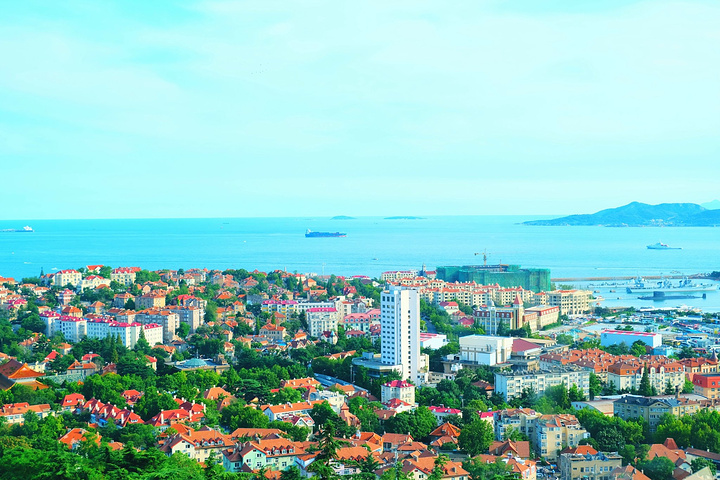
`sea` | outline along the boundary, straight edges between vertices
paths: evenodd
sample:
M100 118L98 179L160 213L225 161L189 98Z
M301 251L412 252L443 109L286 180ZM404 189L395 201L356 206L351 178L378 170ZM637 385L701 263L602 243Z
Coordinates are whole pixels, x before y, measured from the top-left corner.
M437 266L482 264L486 254L488 264L502 263L550 269L552 278L575 278L695 274L720 270L720 227L660 227L638 228L526 226L521 222L554 217L547 216L431 216L419 218L390 219L381 217L360 217L352 219L332 219L328 217L268 218L144 219L0 221L0 229L21 228L29 224L35 231L31 233L0 232L0 276L22 278L85 265L137 266L148 269L179 268L243 269L265 271L279 269L295 272L378 277L384 270L433 269ZM720 311L720 292L710 292L703 298L660 301L644 301L625 293L624 288L597 287L602 306L669 307L686 305L710 312ZM345 238L305 238L306 230L347 233ZM658 242L666 243L682 250L648 250L646 246ZM588 282L559 282L587 288Z

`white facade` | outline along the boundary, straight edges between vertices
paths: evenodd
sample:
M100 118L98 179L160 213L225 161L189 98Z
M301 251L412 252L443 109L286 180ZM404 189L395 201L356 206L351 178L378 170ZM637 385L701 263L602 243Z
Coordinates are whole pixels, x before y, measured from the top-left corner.
M126 268L115 268L111 273L111 280L119 283L126 286L131 286L134 282L136 277L136 273L134 269Z
M469 335L459 338L460 350L460 361L474 364L487 365L493 365L505 363L511 358L512 350L513 338L507 337L498 337L479 335Z
M142 324L136 322L134 323L126 323L114 322L109 325L109 334L113 336L118 337L123 345L128 348L133 348L139 339L140 331Z
M398 286L390 286L388 290L383 291L381 295L381 362L386 365L398 365L402 380L410 380L418 384L426 383L427 373L421 363L420 356L420 308L419 297L417 289Z
M306 317L309 329L309 334L314 337L319 337L324 331L337 332L339 315L337 309L324 307L326 308L313 308L306 311Z
M163 327L158 324L148 324L143 326L145 339L151 347L159 343L162 344L163 342Z
M91 275L83 279L82 279L78 285L78 291L81 292L87 289L95 289L101 286L109 287L111 280L98 275Z
M629 348L636 341L641 341L653 348L658 347L662 345L662 335L658 333L637 332L631 331L605 330L601 332L601 345L605 347L613 345L618 345L624 342Z
M589 385L590 371L577 367L557 367L549 370L529 371L495 372L495 392L503 397L505 401L521 396L524 390L529 388L533 390L538 394L544 394L547 388L564 384L566 388L570 388L574 383L582 391L585 396L589 396Z
M76 270L61 270L54 274L52 281L55 286L63 287L68 284L77 287L82 280L82 274Z
M59 326L58 322L60 315L55 312L48 311L40 314L40 318L42 319L46 326L45 335L49 338L58 330Z
M87 335L87 320L83 318L72 317L68 316L61 316L57 322L57 330L62 332L68 342L78 342Z

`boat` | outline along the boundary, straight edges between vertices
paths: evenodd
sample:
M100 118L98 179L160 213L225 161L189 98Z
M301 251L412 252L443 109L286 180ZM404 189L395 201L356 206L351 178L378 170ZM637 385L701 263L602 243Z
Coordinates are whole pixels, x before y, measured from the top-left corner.
M34 232L33 228L29 226L26 226L21 229L4 229L0 230L0 232L8 232L17 233Z
M647 245L647 249L660 250L680 250L683 248L681 247L671 247L668 245L664 243L659 242L651 245Z
M704 292L717 290L717 285L712 283L695 283L685 277L676 285L666 278L662 278L657 282L648 282L643 278L637 277L631 285L626 288L627 293L662 292L680 293L681 292Z
M308 229L305 234L305 238L313 238L336 237L346 237L347 235L346 233L336 232L318 232L312 231Z

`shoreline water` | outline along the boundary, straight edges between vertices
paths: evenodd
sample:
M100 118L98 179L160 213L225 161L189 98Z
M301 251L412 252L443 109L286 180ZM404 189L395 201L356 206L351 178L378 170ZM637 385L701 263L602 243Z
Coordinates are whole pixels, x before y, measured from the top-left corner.
M553 278L627 277L706 273L720 268L709 264L712 259L720 259L720 244L716 240L718 231L710 227L636 228L614 229L598 227L538 227L519 225L520 221L538 218L529 216L449 216L425 218L421 220L386 220L382 217L358 217L352 221L313 217L293 218L143 219L135 220L73 220L17 221L36 230L32 233L0 235L0 276L24 277L37 276L42 268L47 274L55 269L74 268L89 264L105 264L113 266L137 266L153 270L164 268L238 268L266 270L283 269L305 273L378 276L386 270L420 269L424 263L429 270L441 265L482 264L486 252L489 264L508 263L530 268L549 268ZM349 236L342 238L304 238L307 228L316 231L335 231L339 228ZM659 251L647 250L646 245L659 241L683 246L683 250ZM700 302L700 307L720 310L720 298Z

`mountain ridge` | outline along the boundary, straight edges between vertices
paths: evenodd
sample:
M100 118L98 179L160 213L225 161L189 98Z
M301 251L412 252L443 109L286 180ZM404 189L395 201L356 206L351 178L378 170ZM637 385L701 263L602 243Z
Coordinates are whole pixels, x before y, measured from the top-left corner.
M720 226L720 210L709 210L697 204L691 203L665 203L654 205L637 202L632 202L626 205L614 208L605 209L592 214L583 214L573 215L547 220L536 220L523 222L524 225L537 226L596 226L619 227L640 227L663 226L667 227L710 226Z

